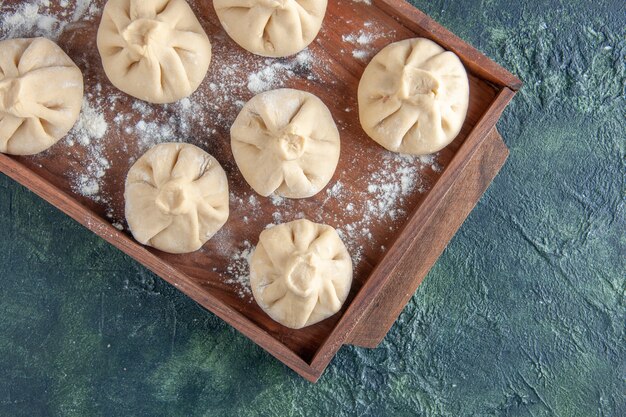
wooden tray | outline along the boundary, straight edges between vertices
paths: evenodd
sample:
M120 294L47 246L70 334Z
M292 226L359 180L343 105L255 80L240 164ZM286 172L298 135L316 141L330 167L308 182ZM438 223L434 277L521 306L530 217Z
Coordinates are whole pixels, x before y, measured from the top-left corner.
M75 144L76 132L46 152L33 157L14 157L0 154L0 170L34 192L159 275L207 309L216 314L308 380L317 380L343 343L375 348L379 344L422 280L507 159L508 151L494 125L522 82L403 0L372 0L372 5L348 0L330 1L323 29L306 54L290 60L267 60L242 51L224 34L209 0L195 0L190 3L213 42L213 62L206 81L185 105L194 106L193 116L182 117L176 106L149 106L122 94L111 86L102 70L94 40L100 16L67 25L57 41L84 71L88 101L96 104L107 122L106 133L98 142L97 157L105 158L101 175L97 176L99 193L81 191L76 180L94 158L92 144ZM429 38L459 55L469 72L471 93L468 117L459 137L431 160L405 158L394 156L367 138L359 125L356 98L358 82L369 58L388 43L417 36ZM157 142L174 135L204 148L221 162L229 177L231 192L231 213L227 225L199 252L187 255L170 255L137 244L123 224L123 187L127 169L146 149L146 126L170 121L173 130L156 130ZM338 170L327 190L306 201L285 201L256 197L237 170L230 150L228 130L242 103L252 97L260 81L261 87L296 87L317 94L329 107L341 131L342 152ZM332 225L341 230L355 259L355 276L352 291L341 312L316 325L300 330L290 330L270 320L258 307L238 278L245 275L245 254L269 222L289 221L302 216ZM370 188L372 178L378 178L378 186L403 187L406 179L410 190L401 189L393 202ZM408 178L388 174L396 169L408 173ZM10 0L0 7L14 7L20 2ZM64 13L53 5L50 13ZM229 83L222 89L218 86L227 78ZM259 76L250 79L251 70Z

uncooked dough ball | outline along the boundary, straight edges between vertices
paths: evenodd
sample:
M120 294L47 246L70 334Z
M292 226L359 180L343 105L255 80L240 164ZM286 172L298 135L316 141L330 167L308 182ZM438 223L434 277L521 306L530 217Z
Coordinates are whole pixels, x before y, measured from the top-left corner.
M145 245L152 246L163 251L176 254L196 251L224 225L229 215L229 195L226 174L217 160L210 155L194 145L177 143L167 143L155 146L143 155L131 168L126 179L125 198L125 209L127 222L136 240Z
M255 54L271 57L284 57L292 55L306 48L315 38L320 30L327 6L327 0L214 0L214 6L219 19L223 27L233 40L245 49Z
M0 152L16 155L32 155L46 150L68 133L79 117L83 95L83 79L81 71L59 46L44 37L30 39L16 39L0 41Z
M183 0L109 0L105 6L97 37L97 43L105 71L112 84L127 94L151 103L170 103L191 95L196 90L207 74L211 58L211 44L200 23L187 3Z
M332 178L338 163L340 151L340 139L338 130L328 109L320 99L309 93L291 89L280 89L259 94L246 103L231 128L231 142L234 158L245 179L258 194L268 196L274 192L281 196L291 198L306 198L314 195L324 188Z
M349 293L353 274L351 258L344 244L333 227L303 219L272 227L262 232L250 262L250 278L253 295L260 307L274 320L290 328L297 329L317 323L331 316L340 310Z
M442 149L454 140L460 131L467 114L469 99L469 84L467 74L462 63L454 53L447 51L432 41L422 38L415 38L402 41L388 45L375 56L365 70L359 85L358 96L360 121L366 133L377 142L389 150L396 152L420 155L433 153Z

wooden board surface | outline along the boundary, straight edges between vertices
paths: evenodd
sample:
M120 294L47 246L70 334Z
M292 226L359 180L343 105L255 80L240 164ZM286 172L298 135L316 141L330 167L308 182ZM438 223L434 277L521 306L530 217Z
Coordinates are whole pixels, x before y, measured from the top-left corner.
M309 380L316 380L339 348L351 335L353 344L375 345L389 328L412 293L451 236L501 166L502 154L482 146L520 82L406 3L396 0L374 1L373 5L345 0L330 3L322 33L304 54L284 60L270 60L249 54L232 42L220 27L210 1L195 0L190 2L213 43L213 61L206 80L190 99L174 105L162 106L146 104L120 93L106 79L94 44L99 17L68 25L57 40L85 73L87 112L103 118L103 126L80 126L65 139L45 153L32 157L0 157L0 169L135 258L208 309L214 312ZM451 145L432 158L406 158L391 154L366 137L358 122L356 96L358 81L368 59L389 42L425 35L458 52L470 72L470 108L460 136ZM329 107L341 132L342 151L338 169L327 190L308 200L267 199L256 195L242 178L235 165L230 148L228 131L242 104L260 90L280 87L300 88L318 95ZM123 221L123 186L126 173L134 161L154 143L177 140L196 144L216 157L226 169L231 189L231 213L228 223L202 250L190 255L171 255L135 244ZM354 285L342 312L318 324L299 330L290 330L272 321L260 310L242 283L246 274L245 257L266 225L304 217L339 228L355 260ZM473 192L463 195L466 200L438 246L425 250L427 261L410 276L402 265L421 248L415 239L435 217L455 214L454 203L443 202L456 183L478 168L487 173ZM388 299L380 296L384 288L395 289L406 281L410 294ZM378 327L369 334L367 322L358 323L366 313ZM99 122L98 117L90 117L86 122ZM392 310L384 307L387 302L394 302ZM121 233L110 224L125 227Z
M408 250L409 256L404 256L398 265L396 272L391 275L364 315L359 324L350 335L350 343L358 346L374 348L380 343L391 327L426 275L497 174L508 157L509 151L495 128L489 134L476 151L468 160L462 175L453 184L443 198L439 200L435 216L423 223L423 227L415 236L412 247Z

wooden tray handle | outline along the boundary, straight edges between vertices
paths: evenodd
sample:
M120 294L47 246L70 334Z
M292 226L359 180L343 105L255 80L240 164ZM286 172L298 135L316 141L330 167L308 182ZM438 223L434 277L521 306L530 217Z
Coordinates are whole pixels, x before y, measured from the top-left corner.
M421 232L396 269L397 273L389 279L384 287L348 338L349 344L370 348L374 348L379 345L426 275L440 256L448 243L477 203L504 164L509 154L508 150L496 128L494 128L487 136L466 165L459 179L441 201L438 210L440 216L432 219Z

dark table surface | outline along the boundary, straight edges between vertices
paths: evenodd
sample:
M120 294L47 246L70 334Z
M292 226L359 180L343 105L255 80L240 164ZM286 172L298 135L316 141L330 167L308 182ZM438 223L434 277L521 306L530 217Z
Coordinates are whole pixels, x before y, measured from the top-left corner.
M444 253L380 347L372 350L344 346L316 386L305 381L244 337L147 270L5 176L0 178L0 416L387 416L626 416L626 235L626 107L625 103L626 5L622 0L464 0L413 0L415 5L520 77L526 83L498 125L512 153L508 163Z

